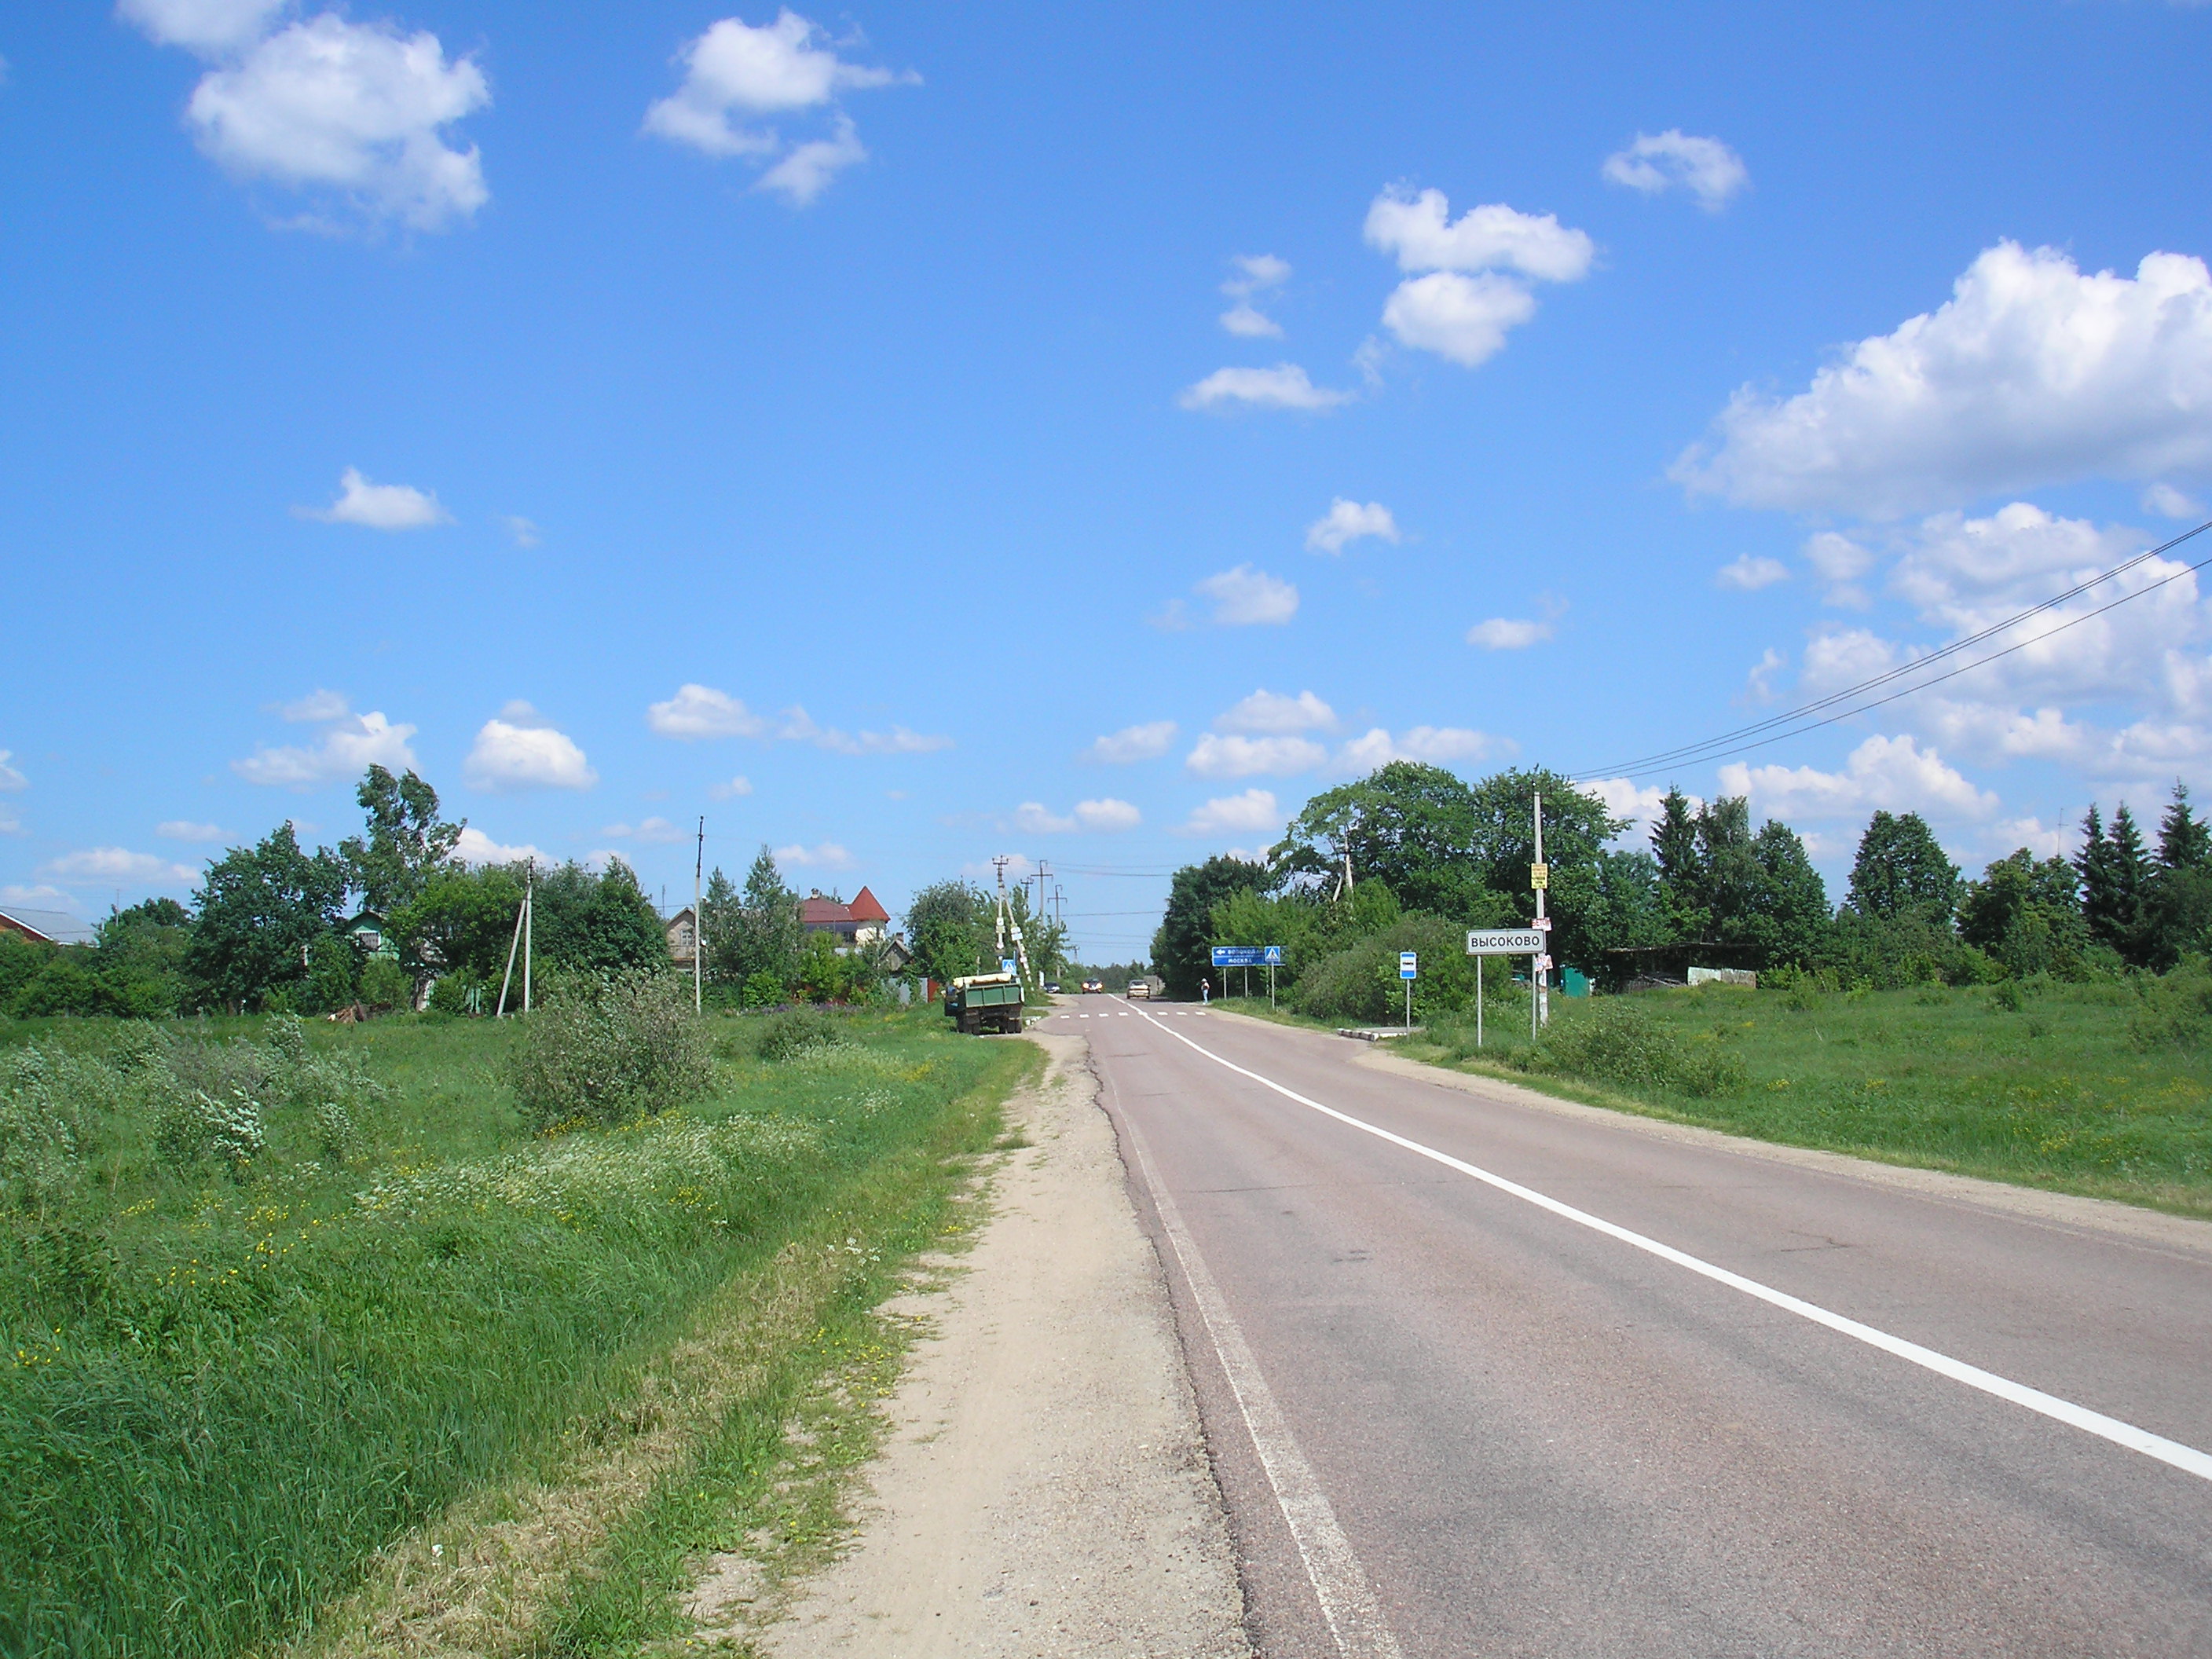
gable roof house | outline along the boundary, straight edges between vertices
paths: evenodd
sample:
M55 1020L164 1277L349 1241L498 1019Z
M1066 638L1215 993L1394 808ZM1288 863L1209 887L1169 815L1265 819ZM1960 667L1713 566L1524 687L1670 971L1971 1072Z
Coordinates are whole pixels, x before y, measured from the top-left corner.
M664 926L671 958L680 968L689 971L693 968L696 938L696 921L693 908L687 906L665 920Z
M890 916L865 884L849 903L815 890L799 905L802 927L807 933L827 932L836 934L841 948L866 945L883 938Z
M58 945L89 945L97 941L95 928L69 913L10 906L0 909L0 931L34 942Z

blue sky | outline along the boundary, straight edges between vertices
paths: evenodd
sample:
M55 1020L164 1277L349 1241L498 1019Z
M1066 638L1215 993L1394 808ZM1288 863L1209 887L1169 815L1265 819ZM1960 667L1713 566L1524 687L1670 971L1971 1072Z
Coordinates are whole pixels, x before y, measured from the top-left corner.
M188 886L206 855L289 817L335 842L362 763L412 762L492 848L629 857L653 889L688 895L692 823L733 870L767 842L799 884L907 893L1005 851L1066 873L1079 942L1100 957L1142 945L1169 868L1214 850L1261 848L1310 791L1401 753L1477 772L1519 760L1580 773L1723 730L1957 637L2192 524L2212 492L2212 177L2193 101L2212 10L2116 1L1916 7L754 8L131 0L11 10L0 39L0 517L15 627L0 676L0 885L14 900L83 909ZM2212 780L2212 664L2193 577L1929 695L1675 781L1790 819L1833 873L1874 806L1924 811L1963 860L2052 847L2091 799L2154 806L2175 777ZM1664 775L1604 785L1629 811Z

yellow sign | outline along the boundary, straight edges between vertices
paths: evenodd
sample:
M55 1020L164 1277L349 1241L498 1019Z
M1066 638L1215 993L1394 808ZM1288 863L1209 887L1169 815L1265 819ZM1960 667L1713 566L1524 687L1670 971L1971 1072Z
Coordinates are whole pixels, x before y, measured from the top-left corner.
M1546 890L1548 884L1548 864L1540 863L1530 866L1530 878L1532 890Z

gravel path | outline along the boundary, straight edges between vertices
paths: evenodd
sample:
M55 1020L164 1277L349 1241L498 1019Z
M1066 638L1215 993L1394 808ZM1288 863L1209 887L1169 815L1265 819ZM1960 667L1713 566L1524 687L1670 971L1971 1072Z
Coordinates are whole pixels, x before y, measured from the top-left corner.
M890 1410L896 1426L873 1471L859 1541L802 1594L761 1644L776 1659L862 1653L887 1659L1111 1655L1213 1659L1250 1655L1229 1528L1204 1444L1160 1264L1133 1212L1118 1150L1081 1037L1038 1035L1053 1063L1039 1092L1010 1103L1009 1118L1033 1145L1013 1153L996 1178L993 1218L947 1292L901 1299L895 1308L933 1315L939 1331L919 1346Z

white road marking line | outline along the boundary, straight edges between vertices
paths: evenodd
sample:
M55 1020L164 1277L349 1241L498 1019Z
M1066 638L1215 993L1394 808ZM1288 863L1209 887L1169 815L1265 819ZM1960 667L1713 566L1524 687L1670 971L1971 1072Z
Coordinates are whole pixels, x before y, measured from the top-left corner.
M1321 1611L1340 1651L1350 1659L1401 1659L1401 1651L1388 1626L1370 1583L1223 1297L1188 1232L1177 1206L1160 1178L1141 1133L1125 1114L1132 1146L1174 1253L1190 1288L1262 1466L1317 1597Z
M1153 1019L1159 1029L1206 1058L1299 1104L1472 1177L1508 1194L1946 1377L2144 1455L2202 1479L2212 1480L2212 1455L2007 1378L1811 1304L1595 1216L1464 1161L1319 1103L1222 1057Z

